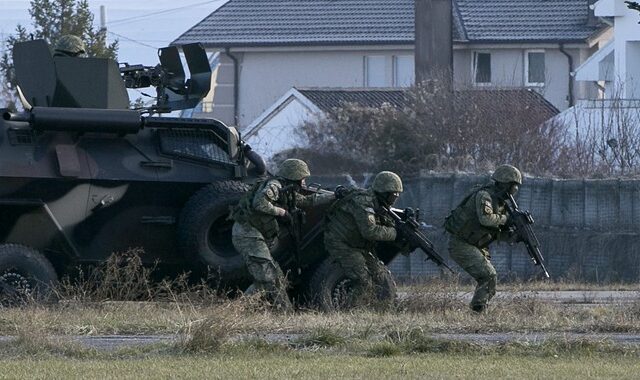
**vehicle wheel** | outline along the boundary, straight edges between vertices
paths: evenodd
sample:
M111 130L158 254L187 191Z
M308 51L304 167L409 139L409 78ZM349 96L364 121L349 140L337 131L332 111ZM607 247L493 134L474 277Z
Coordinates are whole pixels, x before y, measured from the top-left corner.
M197 192L188 200L180 215L178 227L178 238L179 248L182 254L195 260L199 260L210 268L214 273L218 271L223 279L235 279L244 275L244 263L242 257L233 247L231 236L233 221L227 220L230 206L237 204L241 196L249 190L249 185L235 181L221 181L208 185Z
M350 303L352 289L350 284L351 280L345 276L343 269L340 265L330 258L326 258L315 271L312 276L309 285L309 298L321 309L325 311L333 311L352 307ZM391 274L384 264L372 256L368 262L370 268L370 272L377 273L373 278L375 299L372 301L371 306L376 307L385 308L393 305L396 297L396 285Z
M52 286L57 283L57 275L49 260L36 250L26 246L15 244L2 244L0 247L0 303L4 306L16 306L33 300L41 302L48 300L52 296L51 292Z

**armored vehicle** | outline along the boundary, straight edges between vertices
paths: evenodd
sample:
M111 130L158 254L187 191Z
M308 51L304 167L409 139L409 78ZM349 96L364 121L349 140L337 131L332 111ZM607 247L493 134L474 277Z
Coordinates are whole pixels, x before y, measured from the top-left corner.
M53 56L45 40L36 40L16 44L13 53L19 94L24 112L1 111L0 132L0 286L5 293L20 288L36 289L44 284L50 284L80 265L101 263L114 253L137 247L144 248L143 262L157 267L168 275L186 271L201 277L210 268L227 284L241 287L249 284L242 260L231 245L229 209L257 178L266 174L265 164L261 157L242 141L237 130L217 120L163 117L154 115L195 106L209 90L211 71L204 49L198 44L162 48L159 52L160 64L156 66L120 65L109 59ZM323 209L306 210L306 219L298 249L291 247L293 239L283 237L273 254L290 274L294 292L325 290L330 293L345 283L333 264L327 260L321 242ZM151 86L156 88L156 103L145 109L131 109L127 89ZM382 261L388 262L399 252L396 248L380 249ZM393 281L390 276L383 280L386 298L393 295ZM187 80L180 56L181 49L191 75Z

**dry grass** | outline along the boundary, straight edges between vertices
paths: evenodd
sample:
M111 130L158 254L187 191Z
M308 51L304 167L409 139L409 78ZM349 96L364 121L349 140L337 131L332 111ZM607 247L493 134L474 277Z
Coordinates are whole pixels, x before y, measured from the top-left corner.
M430 335L436 333L550 332L561 334L567 332L640 332L640 302L615 305L583 307L550 303L526 296L494 300L487 313L480 315L470 312L461 294L472 291L471 286L455 281L435 281L402 289L406 294L393 308L386 310L357 309L325 314L314 310L301 310L292 314L277 314L264 307L257 296L230 299L204 283L192 284L183 279L153 283L148 272L133 255L115 258L89 277L97 281L65 282L58 292L59 303L44 305L30 303L19 308L5 308L0 314L0 335L17 336L17 340L0 348L0 355L11 356L25 354L91 358L97 354L58 337L74 335L149 334L178 335L178 340L171 353L185 355L196 354L214 355L233 350L271 350L275 347L297 350L319 350L342 351L380 357L429 352L472 352L478 347L463 342L434 340ZM543 285L531 284L511 285L512 291L540 289ZM523 352L527 347L505 347L501 350ZM273 337L292 336L288 342L274 342ZM120 289L119 280L125 283ZM113 301L117 299L137 301ZM541 351L539 346L532 351Z
M61 280L54 292L59 300L80 302L84 303L114 301L151 301L190 302L199 304L218 303L226 299L224 291L216 286L209 286L214 283L215 274L210 274L196 283L190 282L189 273L185 273L175 278L158 280L154 278L156 266L148 267L143 264L140 256L144 253L142 249L136 248L127 251L113 254L106 261L95 267L78 268L73 278L66 277Z
M494 300L487 314L478 315L469 311L460 294L472 289L456 281L432 282L403 289L410 292L390 310L357 309L332 313L304 310L291 314L277 314L264 307L257 296L230 299L203 284L190 284L184 280L151 284L148 271L132 275L123 289L108 289L122 273L102 275L103 290L84 282L66 283L57 294L64 297L56 304L41 305L30 303L18 308L7 308L0 311L0 335L12 335L14 340L0 342L0 371L10 377L104 377L106 373L113 377L205 377L213 373L223 378L232 376L269 378L304 377L342 378L347 377L422 377L426 372L436 377L552 377L605 377L632 378L638 369L638 349L605 341L554 339L532 343L517 342L485 346L469 342L434 338L433 333L552 332L560 336L564 332L640 332L640 300L635 303L594 307L562 306L527 297ZM175 344L104 351L83 346L72 339L71 335L99 335L104 334L167 334L179 336ZM134 258L106 268L128 271L142 269ZM536 284L524 284L511 289L530 290ZM497 367L486 363L509 363Z
M588 307L550 303L529 297L493 300L487 314L477 315L469 311L466 302L460 298L461 288L455 284L433 284L413 289L414 293L401 300L393 309L384 311L366 310L354 310L347 312L329 313L307 310L287 315L274 314L261 307L254 298L245 298L197 302L192 299L184 300L177 294L174 301L151 302L87 301L63 301L50 305L31 304L20 308L3 309L0 315L0 335L15 335L18 328L28 328L27 323L37 325L40 330L55 335L115 334L191 334L197 326L209 324L222 326L236 334L260 334L266 332L277 334L308 334L321 328L340 332L341 336L358 338L384 335L391 331L418 328L430 333L477 332L519 332L536 331L559 332L640 332L640 301L624 304Z

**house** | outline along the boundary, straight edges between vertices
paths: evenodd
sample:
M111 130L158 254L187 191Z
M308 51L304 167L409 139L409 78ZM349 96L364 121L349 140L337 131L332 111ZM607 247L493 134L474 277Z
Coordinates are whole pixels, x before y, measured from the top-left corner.
M640 95L640 50L640 17L638 12L627 7L623 0L600 0L595 3L593 7L596 16L606 19L613 27L609 32L600 36L596 41L600 49L577 68L575 74L576 80L594 83L598 83L601 91L598 97L607 98L639 99Z
M308 143L300 126L323 118L336 109L348 104L354 104L364 107L379 108L385 105L401 109L410 105L410 97L407 93L407 89L397 88L292 88L268 108L245 129L243 139L264 157L270 159L278 153L296 148L306 148ZM483 89L458 90L455 97L456 105L462 108L472 104L480 105L475 101L482 95L491 102L482 102L483 112L494 116L498 125L504 125L499 121L513 116L514 110L509 108L515 104L528 109L527 113L519 112L523 122L537 125L557 115L559 111L539 93L529 89Z
M406 104L406 98L403 90L395 88L292 88L268 108L245 129L243 139L266 158L272 157L279 152L294 148L301 148L307 145L306 139L299 127L306 123L312 123L325 116L334 109L349 103L355 104L365 107L380 107L385 104L396 107L401 108Z
M207 50L220 52L220 61L210 95L203 108L211 110L202 116L212 116L244 129L293 87L404 87L412 85L414 80L414 0L231 0L174 40L174 44L202 42ZM577 85L569 74L589 57L594 49L594 39L609 28L594 18L588 7L590 0L453 0L451 30L453 41L453 68L455 84L460 87L528 87L540 92L555 106L561 110L570 107L576 99L588 96L597 90L587 84Z
M576 80L599 90L589 98L578 102L575 106L563 111L556 119L565 123L576 131L583 138L589 138L598 134L606 137L608 143L619 140L622 145L626 139L636 135L640 121L640 52L640 13L627 7L623 0L599 0L593 6L594 14L613 26L592 41L600 48L576 69L574 75ZM614 147L604 146L607 150Z

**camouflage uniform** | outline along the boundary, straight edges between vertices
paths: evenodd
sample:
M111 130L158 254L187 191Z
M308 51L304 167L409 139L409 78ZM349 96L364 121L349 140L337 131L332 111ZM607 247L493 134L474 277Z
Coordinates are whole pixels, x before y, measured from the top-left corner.
M348 195L334 203L329 210L326 216L327 223L325 228L324 243L329 254L342 268L346 277L350 279L353 290L351 304L355 306L360 303L366 303L373 294L373 279L383 275L379 271L378 259L371 253L376 241L393 241L397 238L393 220L387 218L378 212L381 200L375 190L389 190L380 185L380 179L388 178L392 175L399 185L393 188L394 192L398 193L402 191L402 185L399 177L391 172L382 172L376 177L378 184L374 179L374 184L371 189L364 190L360 189L351 191Z
M271 255L270 250L276 243L279 231L278 217L282 217L288 214L282 192L284 180L300 181L309 175L306 164L299 160L286 160L283 164L287 170L287 164L293 161L301 170L293 176L281 167L277 177L270 178L255 185L253 189L244 196L232 213L232 218L235 222L232 231L232 241L236 250L242 254L247 268L253 279L256 291L263 291L266 296L276 309L285 311L293 309L287 294L285 277L280 267ZM295 198L296 207L304 208L334 200L333 194L327 195L314 194L306 196L296 193Z
M54 56L81 57L86 54L86 47L83 41L78 37L74 35L63 35L57 42L54 49Z
M521 174L516 168L509 165L499 166L492 177L496 182L475 188L451 213L445 220L445 229L451 234L449 242L449 253L451 258L463 269L478 282L470 306L475 311L481 312L485 309L488 302L496 294L497 274L490 260L489 244L496 240L508 238L508 234L502 231L507 223L508 219L504 203L505 185L521 184Z

